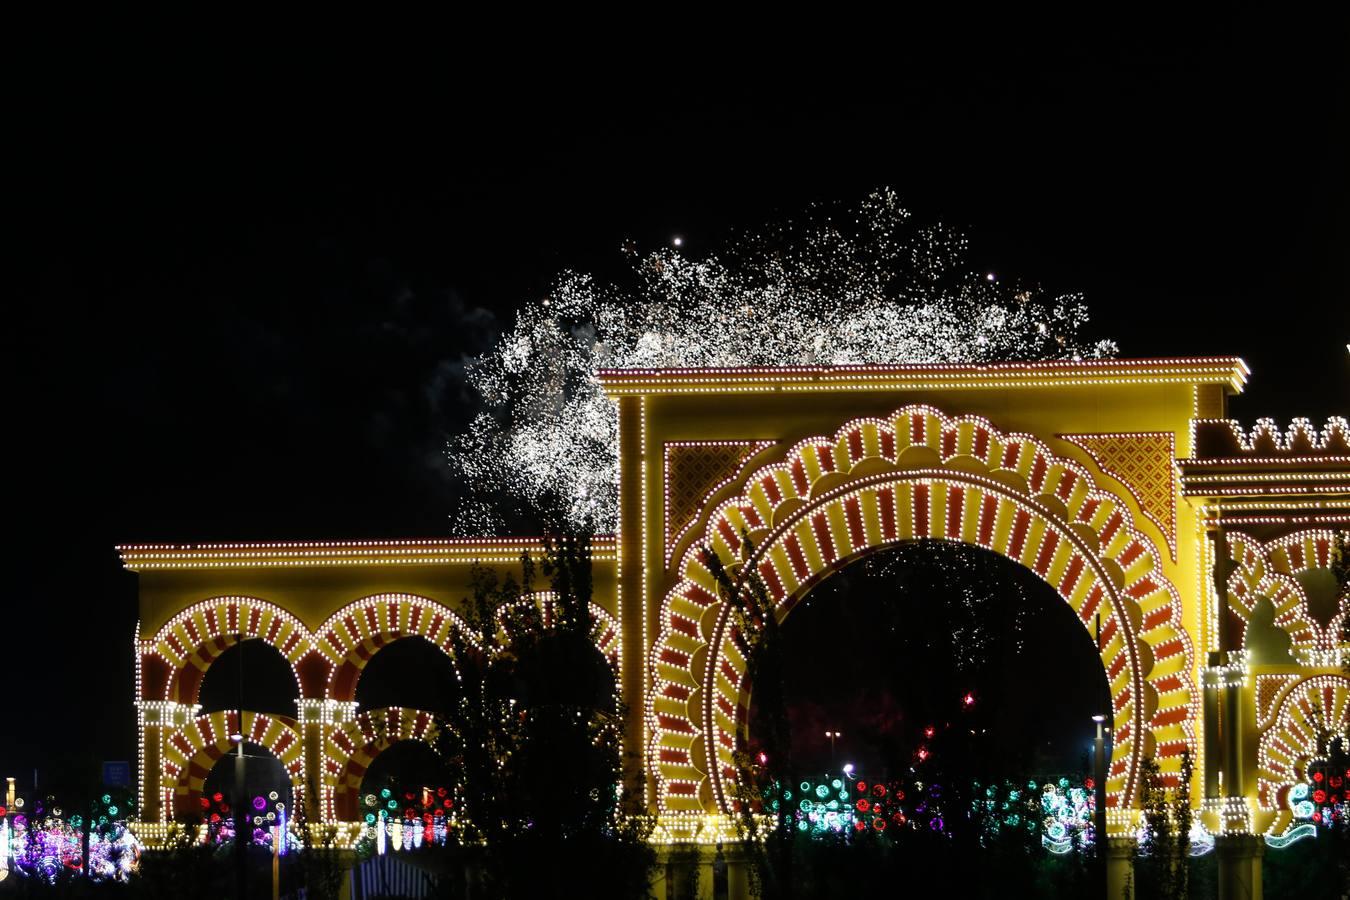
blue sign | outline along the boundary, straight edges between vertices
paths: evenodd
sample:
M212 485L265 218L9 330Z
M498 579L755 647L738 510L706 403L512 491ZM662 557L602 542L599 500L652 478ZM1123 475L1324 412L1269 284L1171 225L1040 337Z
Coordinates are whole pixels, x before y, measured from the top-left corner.
M113 787L129 787L131 783L131 768L128 761L104 761L102 769L104 786Z

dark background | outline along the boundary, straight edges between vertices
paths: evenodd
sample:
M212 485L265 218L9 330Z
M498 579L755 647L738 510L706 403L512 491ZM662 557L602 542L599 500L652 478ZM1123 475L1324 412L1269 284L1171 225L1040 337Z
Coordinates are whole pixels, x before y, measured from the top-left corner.
M693 43L648 51L649 33L606 49L561 45L546 53L510 42L471 54L471 36L444 50L350 43L324 55L290 46L222 50L60 47L19 66L6 91L11 264L3 351L8 373L6 504L12 529L0 628L7 687L0 716L0 776L44 766L44 780L82 760L134 758L131 639L136 620L135 579L119 571L116 542L427 537L443 534L454 493L440 449L472 409L461 378L464 359L488 346L519 300L539 294L561 267L614 271L622 238L653 246L681 234L691 255L715 246L727 229L790 214L812 200L850 200L879 185L893 185L921 220L943 220L970 232L974 266L1088 296L1094 335L1115 337L1125 356L1235 354L1255 370L1248 392L1232 404L1241 419L1350 412L1346 34L1336 21L1271 22L1252 15L1189 25L1146 23L1135 29L950 31L939 41L912 29L893 44L861 22L853 35L763 41L778 50L757 56Z

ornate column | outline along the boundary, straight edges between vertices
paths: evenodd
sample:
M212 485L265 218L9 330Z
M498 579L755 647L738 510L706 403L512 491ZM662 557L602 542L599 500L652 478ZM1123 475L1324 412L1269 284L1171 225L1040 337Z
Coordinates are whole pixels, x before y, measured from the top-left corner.
M325 743L333 730L354 720L357 712L357 702L303 698L297 701L297 719L303 736L306 781L310 783L300 787L306 816L311 823L329 822L334 816L333 799L335 786L332 775L326 770ZM314 786L314 793L309 790L310 784Z
M1202 807L1217 819L1216 849L1219 859L1219 900L1248 900L1261 897L1261 861L1264 848L1258 836L1252 834L1252 810L1247 798L1243 751L1244 725L1243 693L1249 672L1249 659L1233 630L1228 581L1237 566L1230 556L1225 531L1220 527L1207 532L1213 552L1212 580L1216 599L1216 630L1218 650L1208 654L1209 665L1203 672L1206 714L1206 797ZM1214 779L1214 793L1210 795L1211 772Z
M140 788L140 817L143 822L170 823L173 815L172 800L166 803L165 786L162 781L163 763L163 743L174 730L184 726L196 718L200 707L171 701L138 701L139 754L138 769Z
M1134 873L1135 841L1132 837L1121 837L1114 836L1106 838L1105 853L1106 897L1110 900L1133 900L1135 893Z
M751 875L750 868L754 863L742 847L733 847L728 856L728 900L750 900L752 893Z
M647 805L653 801L654 777L646 771L645 736L647 708L646 659L648 636L643 629L646 624L645 531L644 479L646 475L644 401L642 397L623 397L618 400L620 477L617 546L619 599L622 639L620 690L626 712L623 735L623 779L626 811L630 813L653 812Z
M1264 843L1258 835L1244 834L1221 834L1216 837L1215 848L1218 859L1218 893L1220 900L1261 900L1263 895L1262 882L1262 859L1264 851Z

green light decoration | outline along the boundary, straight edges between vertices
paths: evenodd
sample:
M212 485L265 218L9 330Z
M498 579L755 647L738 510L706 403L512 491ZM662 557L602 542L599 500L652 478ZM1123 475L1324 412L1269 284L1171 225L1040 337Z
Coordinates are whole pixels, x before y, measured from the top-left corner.
M1273 849L1282 849L1304 838L1315 838L1319 830L1332 828L1350 821L1350 768L1333 767L1326 759L1313 761L1307 768L1307 781L1291 786L1288 792L1286 802L1294 820L1282 835L1265 835L1266 844Z
M817 839L832 835L851 840L899 840L916 832L948 833L948 817L955 813L944 801L942 784L924 782L918 778L872 781L851 771L842 778L831 774L797 783L803 799L792 805L792 790L765 791L765 807L775 811L791 809L792 826L802 838ZM1091 779L1077 780L1062 776L1055 779L973 786L976 799L964 814L975 820L983 846L1017 834L1020 840L1038 840L1044 850L1057 854L1086 850L1092 845L1095 801Z
M361 820L364 826L355 848L358 856L382 855L386 852L416 850L426 846L447 844L456 825L454 815L457 805L454 791L447 787L384 787L377 793L367 793L362 798Z

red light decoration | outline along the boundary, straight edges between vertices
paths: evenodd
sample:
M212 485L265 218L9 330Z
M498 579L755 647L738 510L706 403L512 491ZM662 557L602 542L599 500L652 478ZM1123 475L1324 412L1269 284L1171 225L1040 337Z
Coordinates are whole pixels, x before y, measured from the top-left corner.
M857 801L856 808L859 812L868 812L871 804L868 800L864 798Z
M975 698L973 693L966 693L963 698L963 704L967 707L972 706L975 702Z

